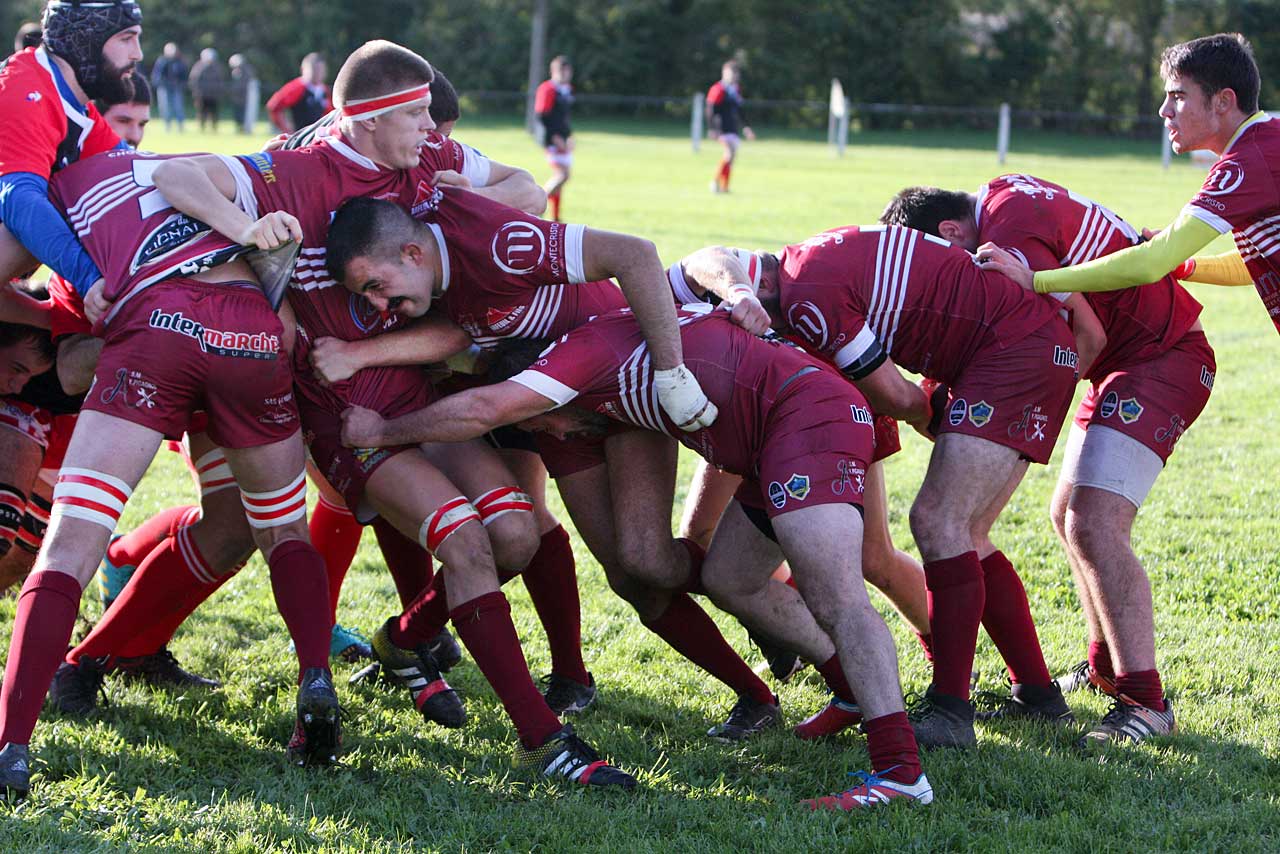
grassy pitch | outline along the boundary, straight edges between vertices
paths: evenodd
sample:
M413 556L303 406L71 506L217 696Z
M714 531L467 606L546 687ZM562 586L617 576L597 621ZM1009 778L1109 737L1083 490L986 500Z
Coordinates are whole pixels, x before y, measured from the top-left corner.
M1160 667L1177 707L1180 734L1171 740L1114 751L1106 762L1081 758L1072 749L1073 735L1029 726L979 727L979 750L923 756L938 799L931 807L836 815L800 812L797 800L846 788L846 772L867 767L864 741L852 733L826 744L801 743L785 729L738 748L710 743L702 733L726 714L735 699L647 632L606 586L599 568L577 542L586 659L600 686L599 705L577 720L578 731L619 764L638 773L642 788L629 798L540 783L511 765L512 730L488 686L470 662L450 674L473 714L464 730L448 731L422 724L404 693L344 684L351 667L334 668L346 712L346 758L339 770L312 772L286 766L281 750L291 730L294 660L258 557L180 630L172 647L183 663L226 683L219 693L183 695L107 682L112 703L86 722L44 716L32 744L37 769L31 801L0 817L0 851L352 851L466 850L739 851L776 850L979 851L1280 850L1279 560L1276 556L1280 458L1270 431L1280 398L1279 343L1253 291L1201 288L1204 322L1220 368L1207 411L1184 437L1138 519L1134 545L1153 579ZM729 196L708 193L719 147L708 143L696 156L675 128L585 123L579 132L576 171L564 194L565 218L651 237L667 261L708 243L774 248L832 226L873 221L892 192L911 182L973 188L999 172L989 136L930 134L859 135L842 160L811 139L763 139L743 147ZM1103 202L1139 226L1166 224L1204 176L1184 161L1162 172L1156 144L1018 137L1004 170L1035 173ZM1058 672L1082 658L1086 637L1066 563L1045 515L1059 460L1033 468L993 534L1023 574L1050 667ZM394 591L368 536L345 585L338 620L369 632L397 608ZM177 457L163 450L120 525L125 531L165 505L194 502L194 491ZM929 447L907 430L904 451L887 462L893 535L910 550L905 511L923 473ZM458 135L495 158L547 175L540 151L513 126L466 119ZM549 670L545 639L519 583L507 590L533 673ZM166 135L156 127L147 142L157 150L249 151L258 140L240 136ZM924 690L928 670L910 633L885 605L907 690ZM823 687L811 670L778 692L791 725L825 703ZM977 662L985 688L999 688L1003 675L994 647L983 636ZM1105 711L1102 699L1076 694L1069 698L1081 721L1089 724ZM742 629L721 615L729 641L754 661ZM0 626L12 625L14 602L0 601ZM83 611L94 618L100 608L90 593Z

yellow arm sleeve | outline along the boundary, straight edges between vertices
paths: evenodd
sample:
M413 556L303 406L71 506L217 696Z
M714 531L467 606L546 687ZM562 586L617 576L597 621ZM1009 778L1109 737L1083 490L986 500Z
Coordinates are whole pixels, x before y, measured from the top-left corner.
M1184 212L1169 226L1151 240L1077 266L1036 272L1034 276L1034 289L1040 293L1067 292L1094 292L1118 290L1157 281L1219 236L1219 232L1204 222Z
M1236 249L1218 255L1193 257L1194 271L1183 280L1197 283L1224 286L1250 286L1254 283L1246 265Z

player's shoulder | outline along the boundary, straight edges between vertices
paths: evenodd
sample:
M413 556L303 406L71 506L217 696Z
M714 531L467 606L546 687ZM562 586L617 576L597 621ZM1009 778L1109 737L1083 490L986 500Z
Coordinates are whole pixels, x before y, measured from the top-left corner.
M0 67L0 102L7 121L21 121L24 114L29 115L38 112L62 112L61 98L53 77L36 59L34 49L29 48L10 57Z
M724 87L721 81L717 81L708 88L708 98L718 98L723 96L725 91Z
M556 85L552 79L546 79L539 84L538 91L546 92L547 91L555 91Z

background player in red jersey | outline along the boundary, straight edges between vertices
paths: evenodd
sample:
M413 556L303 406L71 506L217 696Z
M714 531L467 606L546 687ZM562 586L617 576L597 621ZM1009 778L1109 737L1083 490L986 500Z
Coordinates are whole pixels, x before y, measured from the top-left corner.
M605 418L675 437L714 464L748 477L714 537L702 574L707 590L717 603L767 632L796 644L815 660L827 660L836 649L847 684L863 703L873 772L845 793L807 802L811 808L856 809L898 799L929 804L934 794L919 765L915 741L902 706L892 639L870 603L860 579L861 479L871 453L871 418L859 393L794 347L761 340L735 325L726 312L681 310L680 325L690 364L710 390L723 414L713 426L693 434L678 430L655 404L652 373L638 325L629 311L616 311L575 328L510 380L453 395L424 409L388 421L365 409L344 413L344 439L354 444L460 440L512 422L559 436L585 431L600 434ZM770 582L770 575L785 555L796 573L799 591Z
M1052 522L1066 548L1089 631L1089 657L1060 682L1065 690L1089 684L1117 699L1103 723L1085 737L1085 745L1110 738L1139 739L1172 733L1176 725L1156 668L1154 627L1149 580L1129 540L1136 515L1182 433L1194 422L1208 401L1217 365L1198 318L1201 306L1170 276L1140 288L1085 295L1107 335L1105 346L1081 371L1091 383L1068 439L1062 471L1051 507ZM999 176L973 194L922 187L904 189L891 202L881 220L935 233L972 252L987 241L1017 253L1032 270L1056 269L1120 251L1141 242L1138 233L1112 211L1058 185L1029 175ZM1004 714L1034 714L1034 707L1022 702L1017 684Z
M535 112L539 124L538 136L545 149L553 174L544 187L550 207L551 219L559 221L562 189L569 179L572 166L574 145L569 117L574 98L572 86L573 67L567 56L560 55L549 62L550 78L539 85L535 95Z
M968 746L975 742L969 684L978 626L984 622L1018 682L1039 690L1041 702L1062 722L1072 717L1045 666L1021 581L1011 566L987 578L981 561L996 553L993 545L974 535L998 515L1024 475L1029 461L1046 463L1072 394L1076 359L1069 331L1046 302L1021 293L996 277L981 274L969 254L937 238L906 229L881 227L835 229L783 250L778 256L763 255L758 296L779 330L796 335L833 363L865 393L874 411L905 420L926 434L933 413L929 395L903 379L894 362L951 388L928 472L911 510L911 529L925 563L935 678L915 719L917 739L929 746ZM711 281L749 282L737 253L713 248L723 270Z
M755 136L751 128L745 124L742 105L743 101L740 89L741 69L737 60L728 60L722 66L722 78L709 88L705 101L706 124L709 136L719 141L722 147L722 157L711 186L713 193L728 193L731 169L742 139L753 140Z
M329 88L327 84L327 66L320 54L312 52L306 55L301 61L300 76L287 82L268 99L266 107L272 122L284 133L291 133L314 123L331 110L333 106Z

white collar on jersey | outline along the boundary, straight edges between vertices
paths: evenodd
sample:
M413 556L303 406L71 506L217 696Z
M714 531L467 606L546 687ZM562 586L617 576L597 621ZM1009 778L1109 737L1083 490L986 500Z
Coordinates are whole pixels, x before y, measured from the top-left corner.
M1249 117L1240 125L1230 139L1223 151L1223 155L1231 151L1235 144L1246 130L1254 125L1269 121L1271 120L1271 116L1264 111L1260 110Z
M450 285L451 274L448 250L444 235L438 225L429 222L425 223L437 241L441 262L441 280L433 291L433 299L444 295Z
M59 77L45 48L42 44L35 52L36 61L49 76L59 94L64 111L68 118L81 129L79 144L83 145L88 133L93 127L93 120L89 118L80 106L69 99L59 83Z
M321 136L320 141L328 145L343 156L372 171L383 171L381 167L369 158L361 154L349 145L339 132Z

